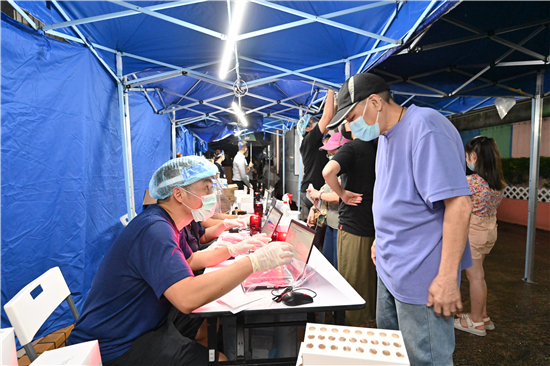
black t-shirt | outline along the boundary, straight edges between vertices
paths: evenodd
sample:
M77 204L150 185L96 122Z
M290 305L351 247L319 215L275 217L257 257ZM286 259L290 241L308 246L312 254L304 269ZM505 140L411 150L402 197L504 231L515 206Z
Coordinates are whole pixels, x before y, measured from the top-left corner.
M319 190L325 183L322 173L323 169L328 162L327 151L318 149L323 146L322 140L323 136L317 124L303 139L300 149L300 155L301 153L304 169L304 175L302 180L301 189L302 193L306 191L310 183L312 183L315 189Z
M367 142L357 139L355 139L343 145L332 159L340 164L340 172L341 184L344 189L356 193L363 194L361 203L356 206L346 205L341 199L339 206L339 229L358 236L369 237L373 237L375 233L372 210L373 194L375 179L375 164L378 139Z
M220 174L220 178L226 179L225 178L225 171L221 164L215 161L216 162L214 162L218 169Z
M190 224L183 228L182 233L184 234L187 244L191 248L192 252L198 252L200 245L200 239L205 233L205 229L202 224L193 220Z

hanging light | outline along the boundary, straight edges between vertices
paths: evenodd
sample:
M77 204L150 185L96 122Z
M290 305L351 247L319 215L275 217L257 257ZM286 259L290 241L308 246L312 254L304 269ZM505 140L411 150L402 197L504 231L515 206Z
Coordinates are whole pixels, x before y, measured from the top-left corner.
M232 105L232 107L235 113L238 117L242 124L246 127L248 124L244 114L241 109L237 104L238 103L233 102Z
M229 70L229 63L232 58L237 37L243 18L245 7L247 0L237 0L234 9L223 53L222 60L219 73L219 77L224 80Z

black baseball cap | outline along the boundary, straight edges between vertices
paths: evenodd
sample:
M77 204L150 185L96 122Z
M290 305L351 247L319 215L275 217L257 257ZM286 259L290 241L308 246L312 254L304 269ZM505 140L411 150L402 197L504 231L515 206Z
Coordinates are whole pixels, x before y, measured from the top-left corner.
M385 80L378 76L370 73L361 73L352 76L347 80L345 82L338 93L338 109L334 118L332 119L327 127L329 129L335 129L343 122L344 118L355 106L359 102L374 94L390 90L389 86Z

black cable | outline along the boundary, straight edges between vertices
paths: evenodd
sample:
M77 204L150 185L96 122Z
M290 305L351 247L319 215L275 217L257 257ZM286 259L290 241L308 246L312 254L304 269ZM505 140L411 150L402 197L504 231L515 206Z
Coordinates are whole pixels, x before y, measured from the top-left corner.
M272 300L278 303L282 301L283 298L286 294L294 292L303 293L298 290L303 290L308 291L314 294L315 295L311 297L314 298L318 295L317 294L316 292L308 288L299 288L293 289L293 287L292 286L288 286L284 288L283 287L282 291L278 293L274 293L274 291L277 291L282 289L278 288L280 289L274 289L270 292L274 297L273 296Z

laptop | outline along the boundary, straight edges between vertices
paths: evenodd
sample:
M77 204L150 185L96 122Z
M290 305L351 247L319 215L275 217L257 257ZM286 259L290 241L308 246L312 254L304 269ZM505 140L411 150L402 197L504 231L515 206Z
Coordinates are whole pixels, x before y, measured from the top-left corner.
M292 261L289 265L280 266L274 269L267 271L262 271L251 274L242 284L243 290L253 289L267 289L285 287L293 283L301 277L305 272L312 250L315 231L303 224L295 220L291 220L287 234L286 242L290 244L294 253L294 257Z
M267 216L266 220L263 227L262 228L261 233L265 234L269 237L273 236L272 235L275 231L282 217L282 212L276 208L274 206L273 208Z

